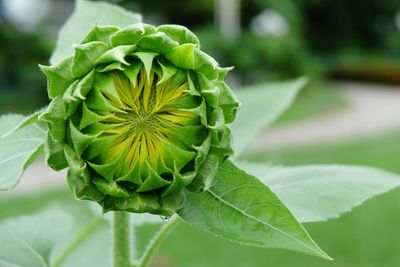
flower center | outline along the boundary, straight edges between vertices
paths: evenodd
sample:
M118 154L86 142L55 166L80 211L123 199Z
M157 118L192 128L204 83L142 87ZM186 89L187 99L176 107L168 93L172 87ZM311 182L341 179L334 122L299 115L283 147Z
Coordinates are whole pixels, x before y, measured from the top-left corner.
M143 175L150 175L150 168L157 173L171 173L175 170L179 171L197 155L193 146L202 142L207 134L205 128L201 125L199 116L192 110L201 104L201 99L188 94L189 87L186 73L176 75L164 81L154 72L147 74L143 66L134 80L120 70L110 74L112 78L112 84L104 82L100 84L109 86L101 92L113 107L100 113L106 118L101 122L105 129L98 138L100 141L91 146L107 146L108 148L101 151L108 151L97 156L93 163L100 165L108 164L113 161L116 166L114 176L120 177L126 175L134 169L139 169ZM110 90L110 85L116 89Z
M125 118L126 120L131 134L137 135L141 133L148 134L156 131L159 126L159 120L158 120L156 115L151 113L145 112L144 110L140 110L138 113L134 112L130 112L126 114L121 114L121 117Z

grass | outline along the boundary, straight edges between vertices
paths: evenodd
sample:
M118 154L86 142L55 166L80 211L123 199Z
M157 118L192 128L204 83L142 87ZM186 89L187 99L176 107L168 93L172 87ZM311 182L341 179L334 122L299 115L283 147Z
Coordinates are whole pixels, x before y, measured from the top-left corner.
M292 106L280 117L276 124L282 124L295 121L299 121L312 118L316 116L320 116L327 113L334 111L340 108L346 107L348 103L346 98L341 91L337 90L333 85L325 81L319 80L312 80L307 87L304 88L296 99Z
M330 163L343 164L368 165L385 169L389 171L400 173L400 131L395 131L376 137L352 140L340 143L324 144L316 144L312 146L303 146L283 148L277 150L273 150L257 152L247 156L247 159L258 162L270 162L278 164L289 165L320 164Z

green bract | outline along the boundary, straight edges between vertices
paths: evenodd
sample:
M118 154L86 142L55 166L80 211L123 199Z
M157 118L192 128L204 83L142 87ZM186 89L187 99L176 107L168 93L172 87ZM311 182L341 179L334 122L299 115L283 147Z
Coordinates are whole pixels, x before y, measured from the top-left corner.
M166 25L156 27L139 23L122 28L96 25L75 49L75 55L52 66L40 66L48 79L48 92L52 101L40 118L48 124L48 132L44 148L48 165L57 170L69 167L68 182L78 198L98 201L106 211L121 210L169 215L184 202L183 188L188 188L193 191L198 191L210 185L218 167L232 152L230 131L226 124L232 123L239 103L223 80L229 68L220 68L215 60L200 50L199 41L194 34L182 26Z

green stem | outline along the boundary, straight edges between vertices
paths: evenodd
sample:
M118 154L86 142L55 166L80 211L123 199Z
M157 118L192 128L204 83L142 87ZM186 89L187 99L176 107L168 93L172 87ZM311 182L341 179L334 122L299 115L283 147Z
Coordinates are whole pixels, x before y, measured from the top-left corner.
M176 227L181 221L181 220L177 215L173 215L169 220L157 233L148 245L143 255L138 264L134 265L134 267L147 267L152 257L157 249L160 245L161 243L174 227Z
M113 260L113 267L130 267L131 257L131 249L130 238L131 234L130 227L130 214L126 212L116 211L113 214Z

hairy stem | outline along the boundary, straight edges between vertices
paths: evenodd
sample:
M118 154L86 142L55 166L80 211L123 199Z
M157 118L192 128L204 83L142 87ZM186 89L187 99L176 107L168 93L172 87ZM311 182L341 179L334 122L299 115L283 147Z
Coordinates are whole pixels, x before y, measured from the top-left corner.
M165 238L171 231L172 229L178 225L181 221L181 220L177 215L173 215L169 220L156 234L152 240L151 240L138 264L134 265L134 267L147 267L152 257L157 249Z
M131 257L131 245L130 241L131 237L130 224L130 214L126 212L116 211L113 214L113 229L112 227L113 233L113 267L130 267Z

